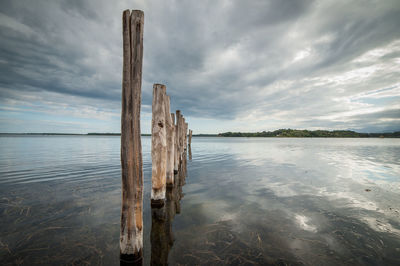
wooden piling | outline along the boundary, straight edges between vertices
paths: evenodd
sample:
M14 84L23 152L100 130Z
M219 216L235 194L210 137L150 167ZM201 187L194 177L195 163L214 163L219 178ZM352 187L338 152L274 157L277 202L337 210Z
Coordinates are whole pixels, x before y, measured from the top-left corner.
M164 205L165 198L166 182L167 158L167 152L166 109L165 105L166 101L166 89L165 85L159 84L154 84L153 89L152 114L152 147L151 151L152 161L152 180L151 203L153 205Z
M167 145L167 158L166 179L166 185L168 186L172 186L174 182L174 137L175 139L174 124L170 111L170 97L166 95L165 108L166 121Z
M121 133L121 153L122 187L121 223L120 234L120 254L121 260L127 260L137 262L142 261L143 247L143 168L141 138L140 121L141 99L142 62L143 56L143 37L144 13L139 10L125 10L122 17L123 31L123 69L122 92Z
M176 110L176 137L175 135L176 141L176 165L174 166L174 170L179 171L179 167L181 155L180 141L181 135L181 130L182 132L181 125L181 119L182 119L181 115L180 110Z
M185 119L182 115L181 121L180 130L181 135L180 133L180 153L181 159L182 161L182 157L185 149L184 144L185 127Z
M189 130L189 138L188 145L191 146L192 134L193 131L190 129Z
M174 125L174 175L177 174L178 170L178 161L177 144L177 126L175 122L176 121L175 117L175 113L171 113L171 117Z
M175 125L175 113L170 113L173 125Z
M187 150L188 142L188 123L185 123L184 132L185 130L184 137L184 149Z

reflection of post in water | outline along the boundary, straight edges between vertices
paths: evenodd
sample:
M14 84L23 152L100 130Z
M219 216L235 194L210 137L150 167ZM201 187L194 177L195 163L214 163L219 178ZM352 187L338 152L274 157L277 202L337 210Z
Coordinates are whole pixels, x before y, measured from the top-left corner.
M182 189L186 182L186 173L187 167L186 169L187 161L187 156L185 151L183 155L178 174L179 184L179 185L177 188L177 196L179 200L176 201L176 208L178 215L180 212L180 201L183 197L184 195Z
M168 265L168 255L174 241L172 229L172 225L175 214L180 213L180 201L183 196L182 187L185 183L186 165L186 153L182 162L177 175L175 175L175 183L171 186L167 187L166 194L166 200L164 206L158 207L152 207L152 216L151 239L151 265Z
M151 265L167 265L168 259L169 246L169 242L167 238L166 222L167 218L165 205L158 207L152 207L152 216L151 239Z
M186 150L183 154L182 159L179 170L178 174L180 181L180 185L183 186L186 182L185 183L186 178L187 168L187 155Z
M143 264L143 257L135 257L135 258L127 256L121 256L120 259L120 266L142 266Z

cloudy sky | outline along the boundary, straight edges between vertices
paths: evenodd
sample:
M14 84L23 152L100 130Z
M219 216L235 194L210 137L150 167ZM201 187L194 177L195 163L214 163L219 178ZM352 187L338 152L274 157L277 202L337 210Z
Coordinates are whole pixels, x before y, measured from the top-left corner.
M97 1L69 0L61 1L1 0L0 6L0 132L120 132L122 61L122 11L126 9L140 9L145 11L142 120L142 133L150 133L152 83L164 83L171 98L171 109L181 109L194 133L215 133L229 131L243 131L250 132L283 128L310 129L350 129L362 132L400 131L400 0L328 1L289 0L251 1L165 1Z

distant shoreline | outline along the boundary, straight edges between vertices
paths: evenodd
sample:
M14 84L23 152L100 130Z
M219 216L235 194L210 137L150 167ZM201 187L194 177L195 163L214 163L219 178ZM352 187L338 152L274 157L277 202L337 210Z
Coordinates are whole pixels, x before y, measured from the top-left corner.
M280 129L273 131L267 131L252 133L234 132L230 132L220 133L219 136L224 137L269 137L292 138L400 138L400 131L395 132L377 133L361 133L349 130L335 130L331 131L325 130L307 130L285 129Z
M267 131L253 133L239 132L228 132L216 134L193 134L193 137L243 137L250 138L248 137L267 138L400 138L400 131L395 132L377 133L359 133L354 131L344 130L326 131L328 130L316 130L312 131L308 130L281 129L272 131L265 132ZM0 136L120 136L120 133L88 133L84 134L74 133L0 133ZM141 134L141 136L151 136L151 134Z
M74 133L0 133L0 137L2 135L18 135L37 136L119 136L122 134L118 133L88 133L84 134ZM143 136L151 136L151 134L140 134Z

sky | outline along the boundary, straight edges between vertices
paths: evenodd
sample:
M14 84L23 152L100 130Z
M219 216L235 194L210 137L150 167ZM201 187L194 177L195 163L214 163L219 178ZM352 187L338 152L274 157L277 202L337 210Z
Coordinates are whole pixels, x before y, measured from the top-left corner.
M151 133L151 115L152 87L155 82L167 85L167 94L171 96L171 110L181 110L194 133L218 133L230 131L252 132L277 130L281 128L342 130L347 129L363 132L391 132L400 130L400 0L356 0L310 1L306 0L202 1L171 1L167 0L147 1L10 0L1 0L0 6L0 132L52 132L59 133L120 132L122 65L122 12L126 9L141 9L145 13L141 124L142 133Z

